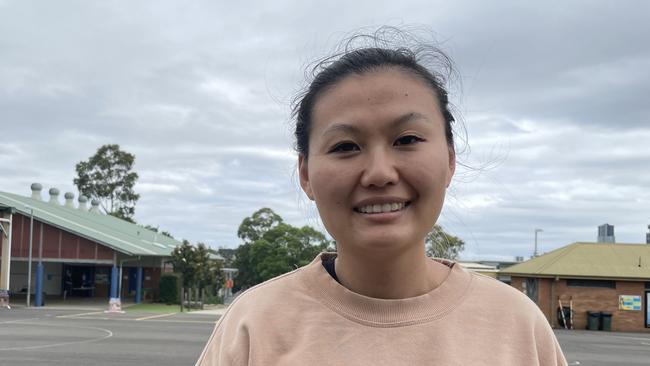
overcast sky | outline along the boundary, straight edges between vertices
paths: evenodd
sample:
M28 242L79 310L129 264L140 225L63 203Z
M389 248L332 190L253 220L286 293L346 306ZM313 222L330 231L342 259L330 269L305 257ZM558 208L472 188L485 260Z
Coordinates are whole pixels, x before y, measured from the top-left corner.
M73 192L74 165L90 156L103 144L115 143L136 156L135 170L141 175L135 190L142 195L136 207L136 221L170 231L174 236L215 246L235 247L240 244L235 232L242 219L262 207L270 207L291 224L321 226L311 203L301 194L296 177L289 106L292 98L304 83L304 65L328 53L344 35L360 27L408 24L430 29L456 63L462 80L452 86L452 100L464 121L469 145L458 158L472 169L459 168L439 223L449 232L466 240L465 259L531 256L535 228L544 229L539 238L541 253L577 241L595 241L598 224L615 224L617 242L643 243L650 217L650 1L563 1L539 3L486 1L401 1L383 5L376 1L263 2L179 1L0 1L0 190L29 196L32 182Z

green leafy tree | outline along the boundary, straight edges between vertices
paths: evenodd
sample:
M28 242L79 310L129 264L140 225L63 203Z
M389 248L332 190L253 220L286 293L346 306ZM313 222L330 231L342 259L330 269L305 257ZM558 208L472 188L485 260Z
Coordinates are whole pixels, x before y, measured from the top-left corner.
M195 283L197 275L197 252L195 247L186 240L183 240L182 244L178 246L172 251L171 260L175 272L182 274L182 288L191 288Z
M238 229L238 237L242 239L245 242L253 242L262 238L263 234L267 232L267 231L283 222L282 218L269 208L262 208L243 220Z
M234 282L234 291L247 288L261 282L256 269L255 260L251 252L253 244L251 243L245 243L237 247L234 261L232 266L238 269L237 277Z
M183 240L182 244L174 249L171 256L171 261L174 267L174 272L181 274L181 284L186 293L190 289L195 288L201 291L205 290L210 295L215 295L223 282L223 277L221 271L222 266L221 261L210 258L211 251L205 244L199 243L195 246L191 244L186 240Z
M465 243L464 241L457 237L449 234L444 231L441 226L436 224L426 237L425 239L426 247L426 254L431 257L450 259L454 260L458 258L459 253L463 251Z
M256 264L255 269L259 280L264 281L290 271L307 264L319 253L327 249L330 243L323 234L310 227L306 226L299 228L286 224L282 223L266 232L260 240L254 242L251 249Z
M250 217L246 217L239 226L237 236L245 242L236 249L235 258L233 262L233 266L238 269L237 278L235 282L235 290L252 286L258 283L262 282L256 270L256 260L252 255L251 249L253 242L262 238L263 234L270 229L283 221L282 218L270 209L265 207L253 213Z
M239 247L236 252L234 264L239 270L236 282L236 288L246 288L307 264L319 253L333 245L323 234L308 226L298 228L284 223L281 217L268 208L264 208L243 221L239 234L246 242ZM264 215L255 215L262 211ZM241 231L243 225L247 230ZM252 242L249 238L255 238ZM245 233L243 238L241 232Z
M78 190L85 196L99 200L101 208L108 214L132 222L136 203L140 196L133 191L139 175L132 171L135 158L133 154L120 150L119 144L102 145L88 160L79 162L76 166L77 177L73 181Z
M215 293L220 286L223 280L221 272L222 265L220 260L211 259L211 251L204 243L198 243L195 254L196 276L196 286L200 289L208 289L210 293Z

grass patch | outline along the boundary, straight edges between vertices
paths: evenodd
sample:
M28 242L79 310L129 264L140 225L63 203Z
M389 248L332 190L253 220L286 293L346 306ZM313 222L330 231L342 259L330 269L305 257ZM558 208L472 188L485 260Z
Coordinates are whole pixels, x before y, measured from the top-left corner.
M158 313L163 314L180 312L180 305L170 305L155 303L143 303L141 304L137 304L122 308L124 311L129 312Z

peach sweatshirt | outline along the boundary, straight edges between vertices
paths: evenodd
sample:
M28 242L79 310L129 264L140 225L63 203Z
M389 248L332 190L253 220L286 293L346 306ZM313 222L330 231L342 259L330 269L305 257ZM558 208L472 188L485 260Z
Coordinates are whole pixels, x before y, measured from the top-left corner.
M331 254L321 254L309 265L263 283L250 289L237 298L217 324L197 364L203 366L260 365L491 365L543 366L566 365L566 360L546 319L535 304L517 290L494 279L467 271L452 262L440 261L451 267L449 274L441 285L429 293L413 298L393 300L371 298L351 292L333 279L321 264L322 256Z

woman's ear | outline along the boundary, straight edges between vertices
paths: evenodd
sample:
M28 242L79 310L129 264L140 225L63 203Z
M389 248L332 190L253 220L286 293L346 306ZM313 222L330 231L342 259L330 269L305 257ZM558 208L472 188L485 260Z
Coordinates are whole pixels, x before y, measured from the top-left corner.
M450 184L452 179L455 172L456 162L456 157L455 150L452 146L450 149L449 147L449 161L448 174L447 178L446 187L449 187Z
M303 154L299 154L298 168L299 172L300 184L303 190L310 200L314 201L314 198L310 183L309 181L308 166L307 160Z

